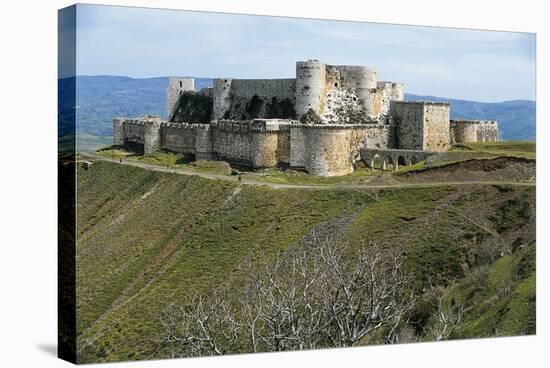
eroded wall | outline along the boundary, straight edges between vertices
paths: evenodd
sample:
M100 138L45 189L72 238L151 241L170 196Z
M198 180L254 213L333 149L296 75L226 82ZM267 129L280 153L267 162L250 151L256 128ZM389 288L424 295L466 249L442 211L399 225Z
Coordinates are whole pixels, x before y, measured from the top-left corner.
M487 142L498 142L498 122L494 121L472 120L451 120L451 143Z
M145 135L145 123L136 119L127 119L124 123L124 130L123 128L124 136L124 141L128 141L143 144Z
M176 123L165 123L161 128L161 136L162 148L175 152L186 153L195 153L195 143L194 130L190 124Z
M249 120L257 118L294 118L295 114L295 97L296 79L214 79L213 96L213 107L212 120Z
M346 175L352 173L354 169L353 165L355 157L358 156L361 144L364 140L364 126L351 125L319 124L321 125L303 125L303 129L305 137L305 168L310 174L323 177Z
M396 125L396 148L403 149L437 151L443 151L449 148L451 140L450 131L450 105L446 103L418 101L391 101L390 107L390 111L392 123Z
M396 136L396 125L376 124L370 124L365 127L366 143L366 148L377 149L382 149L393 148L397 147Z
M498 142L498 123L495 121L483 121L478 124L477 133L477 142Z
M252 138L250 126L251 121L222 121L211 122L213 152L217 160L224 160L237 165L252 166L251 153L251 144Z
M423 103L406 101L392 101L390 105L390 111L393 123L396 125L396 148L415 150L423 150L424 124L424 107Z
M179 98L183 93L187 92L191 92L195 90L194 82L194 78L183 78L171 77L168 82L167 97L167 115L170 121L170 119L176 104Z
M305 139L305 128L300 125L295 126L291 127L289 136L290 152L289 162L291 167L301 168L305 168L306 143Z
M447 103L438 103L424 102L424 127L423 131L424 135L424 143L422 149L429 151L445 151L449 148L451 143L450 130L450 105Z

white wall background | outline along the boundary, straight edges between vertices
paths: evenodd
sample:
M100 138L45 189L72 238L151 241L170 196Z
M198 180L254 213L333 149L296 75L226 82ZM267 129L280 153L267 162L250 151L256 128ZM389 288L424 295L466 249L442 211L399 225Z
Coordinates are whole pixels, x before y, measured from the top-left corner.
M0 3L1 50L0 67L0 105L2 109L0 161L0 367L59 367L70 365L55 358L56 340L56 245L56 169L57 9L72 4L68 1L39 1L7 0ZM365 347L348 349L223 357L135 363L106 364L101 367L216 367L220 366L263 367L317 366L322 367L379 366L468 367L472 366L525 367L545 366L550 359L547 347L550 343L549 308L549 253L546 248L549 237L544 225L549 219L548 169L549 144L542 144L544 139L550 139L549 92L548 66L550 62L550 28L545 2L540 0L504 1L455 0L451 1L431 0L356 1L284 0L217 0L99 1L87 0L88 3L161 7L165 8L364 21L531 32L537 32L537 128L538 146L537 261L538 333L536 337L506 338L390 346ZM24 135L24 139L14 139L18 135Z

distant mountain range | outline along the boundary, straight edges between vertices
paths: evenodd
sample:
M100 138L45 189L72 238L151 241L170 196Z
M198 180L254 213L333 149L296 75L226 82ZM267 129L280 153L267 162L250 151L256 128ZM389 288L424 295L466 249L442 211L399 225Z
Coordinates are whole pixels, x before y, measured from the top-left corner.
M76 78L65 78L58 81L60 89L64 94L59 94L58 113L60 122L59 132L60 136L71 133L73 102L75 98L70 92L76 82L76 89L77 133L105 137L112 135L112 118L116 116L137 116L145 114L152 114L166 118L166 93L168 82L168 77L137 79L120 76L80 76ZM535 140L535 120L536 102L527 100L518 100L495 103L487 103L430 96L422 96L411 94L406 94L406 100L417 100L446 101L451 103L451 118L494 119L499 121L501 139L508 140ZM195 85L197 89L212 85L212 78L195 78Z

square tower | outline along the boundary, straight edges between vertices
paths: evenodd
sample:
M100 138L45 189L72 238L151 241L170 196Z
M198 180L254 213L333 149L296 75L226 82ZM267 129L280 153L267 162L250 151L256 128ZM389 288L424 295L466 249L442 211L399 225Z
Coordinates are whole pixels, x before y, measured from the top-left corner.
M436 151L444 151L448 149L451 143L450 128L450 104L442 102L406 101L391 101L390 108L390 113L394 123L397 125L397 138L398 148L402 149Z
M169 80L167 92L167 112L168 120L170 120L174 112L175 108L180 96L185 92L195 92L194 78L184 78L170 77Z

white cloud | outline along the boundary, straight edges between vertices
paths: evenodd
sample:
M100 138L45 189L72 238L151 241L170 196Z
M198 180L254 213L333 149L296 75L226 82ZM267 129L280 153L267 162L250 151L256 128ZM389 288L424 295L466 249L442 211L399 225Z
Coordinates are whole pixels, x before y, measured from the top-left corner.
M534 35L529 34L380 24L237 15L105 6L80 5L78 29L79 44L78 55L79 74L112 74L138 77L176 75L190 75L207 77L266 78L290 77L294 75L295 61L316 58L328 63L369 65L378 68L379 79L403 81L410 92L489 101L517 98L534 98L535 83L534 70Z

